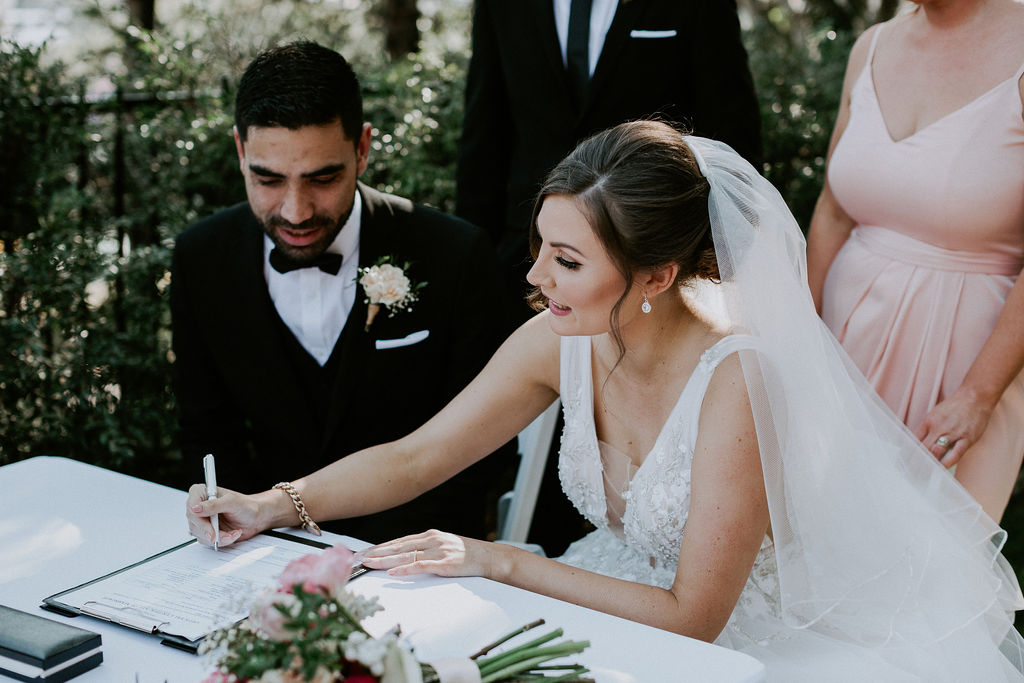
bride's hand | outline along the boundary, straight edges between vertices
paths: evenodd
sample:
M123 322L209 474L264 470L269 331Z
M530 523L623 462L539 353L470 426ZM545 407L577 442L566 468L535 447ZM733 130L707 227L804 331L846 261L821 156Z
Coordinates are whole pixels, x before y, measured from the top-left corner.
M970 447L979 440L988 424L993 408L983 402L966 395L966 391L958 391L932 408L915 434L940 462L948 468L956 464Z
M204 484L195 484L190 488L186 505L186 517L190 534L196 537L203 545L213 545L214 533L210 519L214 514L218 514L219 528L219 546L224 547L253 536L262 530L256 523L258 507L252 501L250 497L219 487L216 500L208 500Z
M407 536L377 545L357 553L357 560L369 569L386 569L391 576L403 576L421 573L431 573L445 577L468 576L488 576L488 569L495 544L485 542L435 530L430 530L419 534Z

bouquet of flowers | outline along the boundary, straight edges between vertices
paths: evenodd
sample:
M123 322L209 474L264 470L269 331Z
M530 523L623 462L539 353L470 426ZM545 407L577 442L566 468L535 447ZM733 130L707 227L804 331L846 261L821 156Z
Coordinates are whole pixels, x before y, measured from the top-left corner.
M551 660L579 653L590 644L586 641L555 641L563 635L560 629L500 652L490 653L514 638L542 624L542 620L524 626L466 658L427 663L418 662L397 628L379 637L373 637L361 626L361 621L382 609L375 598L360 597L344 589L353 565L353 552L338 546L318 554L309 554L290 563L281 574L278 589L261 594L251 607L248 620L213 632L205 641L201 651L214 659L216 669L203 683L255 682L266 683L444 683L521 681L582 682L587 669L576 664L549 664Z

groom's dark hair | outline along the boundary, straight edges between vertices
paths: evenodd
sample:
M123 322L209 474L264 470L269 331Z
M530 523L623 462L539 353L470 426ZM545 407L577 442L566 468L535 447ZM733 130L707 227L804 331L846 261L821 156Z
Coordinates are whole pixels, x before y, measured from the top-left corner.
M269 49L259 54L249 65L241 78L235 100L235 124L242 142L246 140L249 127L284 127L292 130L311 125L325 125L339 120L347 138L356 143L359 139L363 123L363 108L359 82L351 67L341 54L316 43L301 41Z

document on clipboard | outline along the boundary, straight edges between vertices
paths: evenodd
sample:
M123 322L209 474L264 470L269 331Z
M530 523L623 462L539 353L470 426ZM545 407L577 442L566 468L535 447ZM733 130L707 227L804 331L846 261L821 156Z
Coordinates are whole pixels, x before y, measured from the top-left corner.
M65 615L87 615L160 636L165 644L195 652L206 635L218 628L241 621L248 616L247 606L238 604L240 596L251 595L275 586L279 576L289 562L311 552L311 548L328 549L328 544L274 531L268 531L243 541L214 551L193 539L129 566L81 585L44 598L42 607ZM353 569L352 578L366 571L362 566Z

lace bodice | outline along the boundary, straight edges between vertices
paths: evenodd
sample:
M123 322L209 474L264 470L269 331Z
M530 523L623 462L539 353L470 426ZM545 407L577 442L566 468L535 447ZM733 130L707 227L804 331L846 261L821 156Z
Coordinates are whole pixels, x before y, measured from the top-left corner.
M593 414L594 404L590 337L564 337L561 342L560 390L565 420L559 459L559 474L563 489L573 504L598 530L569 547L562 561L591 571L666 588L673 584L690 503L690 473L704 395L715 369L724 358L735 351L751 348L755 340L745 335L726 336L703 353L651 449L622 492L624 507L621 533L610 523L602 470L601 452ZM737 608L737 612L776 612L778 589L772 543L766 536Z

